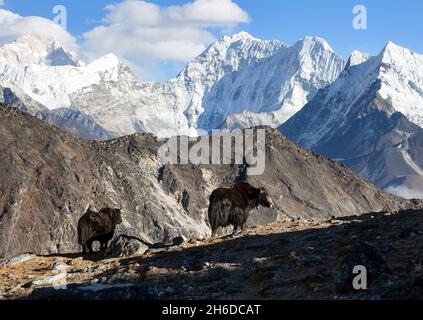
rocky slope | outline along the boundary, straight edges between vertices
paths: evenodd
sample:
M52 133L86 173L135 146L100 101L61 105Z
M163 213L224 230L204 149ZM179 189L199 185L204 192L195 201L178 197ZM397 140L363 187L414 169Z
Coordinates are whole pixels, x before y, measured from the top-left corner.
M419 197L423 197L423 168L421 164L421 157L423 145L422 135L423 93L423 56L389 43L378 56L372 57L355 52L351 57L346 68L334 83L321 91L298 113L279 128L286 136L307 148L334 159L338 159L354 170L361 176L382 188L394 191L399 188L421 191Z
M234 165L166 165L157 158L157 150L163 143L150 134L139 134L101 142L83 140L12 108L0 105L0 257L8 257L27 252L40 254L67 253L79 251L76 239L76 225L86 206L91 204L98 208L107 207L123 207L123 222L117 233L139 238L148 243L167 242L177 236L183 236L188 239L202 239L211 235L206 220L209 194L217 187L230 186L238 179L243 178L246 167ZM275 222L286 217L326 219L332 216L343 216L413 207L411 202L385 194L372 185L364 181L342 165L302 149L285 138L275 130L266 128L266 167L263 175L247 178L252 184L267 188L278 210L260 210L252 214L249 225Z
M78 299L138 299L158 300L203 299L290 299L294 300L305 299L365 300L408 299L423 299L423 273L420 243L423 238L423 211L407 211L398 213L370 213L361 217L353 216L325 221L288 219L274 224L252 228L237 238L224 237L206 241L186 243L161 249L151 249L142 255L109 259L99 254L85 257L70 255L44 257L27 255L0 262L0 299ZM368 290L353 290L351 278L352 268L356 265L364 265L368 271Z

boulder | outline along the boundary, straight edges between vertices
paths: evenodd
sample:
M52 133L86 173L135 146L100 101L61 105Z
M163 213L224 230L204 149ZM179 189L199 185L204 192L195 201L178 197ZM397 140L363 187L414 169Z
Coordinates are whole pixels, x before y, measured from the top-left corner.
M149 245L143 241L135 237L130 236L126 235L121 235L113 240L110 246L106 252L106 256L110 258L126 257L136 255L142 255L149 249Z

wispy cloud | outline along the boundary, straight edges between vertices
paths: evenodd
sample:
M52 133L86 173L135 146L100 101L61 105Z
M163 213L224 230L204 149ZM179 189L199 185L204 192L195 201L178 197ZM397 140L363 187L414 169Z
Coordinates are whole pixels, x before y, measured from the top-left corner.
M4 9L0 9L0 44L8 43L12 42L21 35L31 34L49 38L53 38L59 41L69 49L76 50L77 46L75 37L73 36L61 27L48 19L36 16L32 16L24 17Z
M110 53L114 53L127 63L136 74L143 80L161 80L169 77L169 72L175 73L187 62L205 50L207 46L216 39L216 35L250 21L249 15L233 0L193 0L181 5L163 6L143 0L125 0L116 4L110 4L105 7L105 15L100 21L100 25L93 28L79 37L78 44L75 36L71 34L49 19L36 16L22 16L0 7L0 45L15 41L20 35L31 34L58 40L67 48L78 52L87 60L93 60ZM0 0L0 5L4 4L4 0Z
M103 25L94 28L84 34L82 47L90 59L112 52L124 59L137 69L139 76L145 79L153 78L157 75L150 74L152 70L159 69L159 64L185 63L203 51L215 38L210 29L217 30L236 26L250 21L249 15L232 0L196 0L183 5L161 6L146 1L134 0L127 0L120 3L106 6L107 13L102 21Z
M423 190L421 190L411 189L405 186L398 186L396 187L390 187L385 190L386 192L402 197L406 199L423 199Z

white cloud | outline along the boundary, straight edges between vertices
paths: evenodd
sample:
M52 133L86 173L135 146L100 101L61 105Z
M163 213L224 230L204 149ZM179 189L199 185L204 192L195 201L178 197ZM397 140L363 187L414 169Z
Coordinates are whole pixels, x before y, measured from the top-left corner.
M215 38L210 29L215 31L235 27L239 24L249 22L249 15L231 0L196 0L183 5L163 7L146 1L136 0L127 0L120 3L106 6L107 14L103 21L104 25L96 27L84 34L83 48L88 53L88 57L92 59L111 52L115 53L135 67L139 76L143 79L155 79L162 77L152 70L160 70L160 64L182 65L202 52Z
M33 34L44 37L54 38L60 42L67 48L79 52L88 60L92 60L109 53L114 53L124 60L142 80L163 80L175 75L182 67L187 62L202 52L212 42L216 40L215 35L232 29L242 23L248 23L250 19L247 13L243 10L232 0L193 0L182 5L162 6L143 0L125 0L116 4L110 4L105 7L107 12L100 25L83 34L80 43L82 50L79 50L75 37L49 19L35 16L24 17L7 10L0 8L0 45L15 41L18 36L25 34ZM4 4L4 0L0 0L0 6Z
M169 18L173 20L183 22L188 21L201 24L208 26L214 25L219 26L227 25L232 25L240 23L247 23L250 19L247 13L240 8L237 4L229 0L198 0L182 6L172 6L167 9L166 12Z
M423 190L421 190L411 189L405 186L400 186L394 187L390 186L392 187L388 187L385 191L394 195L407 199L423 199Z
M18 36L26 34L31 34L49 38L53 38L59 41L66 47L73 50L77 49L75 38L60 26L45 18L34 16L23 17L8 10L0 9L0 44L13 42Z

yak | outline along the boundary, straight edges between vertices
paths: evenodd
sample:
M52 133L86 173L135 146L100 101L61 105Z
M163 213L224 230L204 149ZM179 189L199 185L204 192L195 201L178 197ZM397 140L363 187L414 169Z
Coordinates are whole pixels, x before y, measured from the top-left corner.
M102 209L98 212L91 210L89 207L87 210L79 220L78 225L78 242L83 248L83 253L93 253L92 243L96 241L100 242L101 250L107 249L108 243L113 237L117 225L122 223L121 210L117 209L106 208Z
M213 237L219 227L226 227L232 225L234 229L235 234L239 229L244 230L245 224L252 209L257 208L261 205L268 208L272 207L272 202L264 188L256 188L245 182L240 182L235 184L232 188L221 188L214 190L210 197L210 202L208 210L208 215Z

